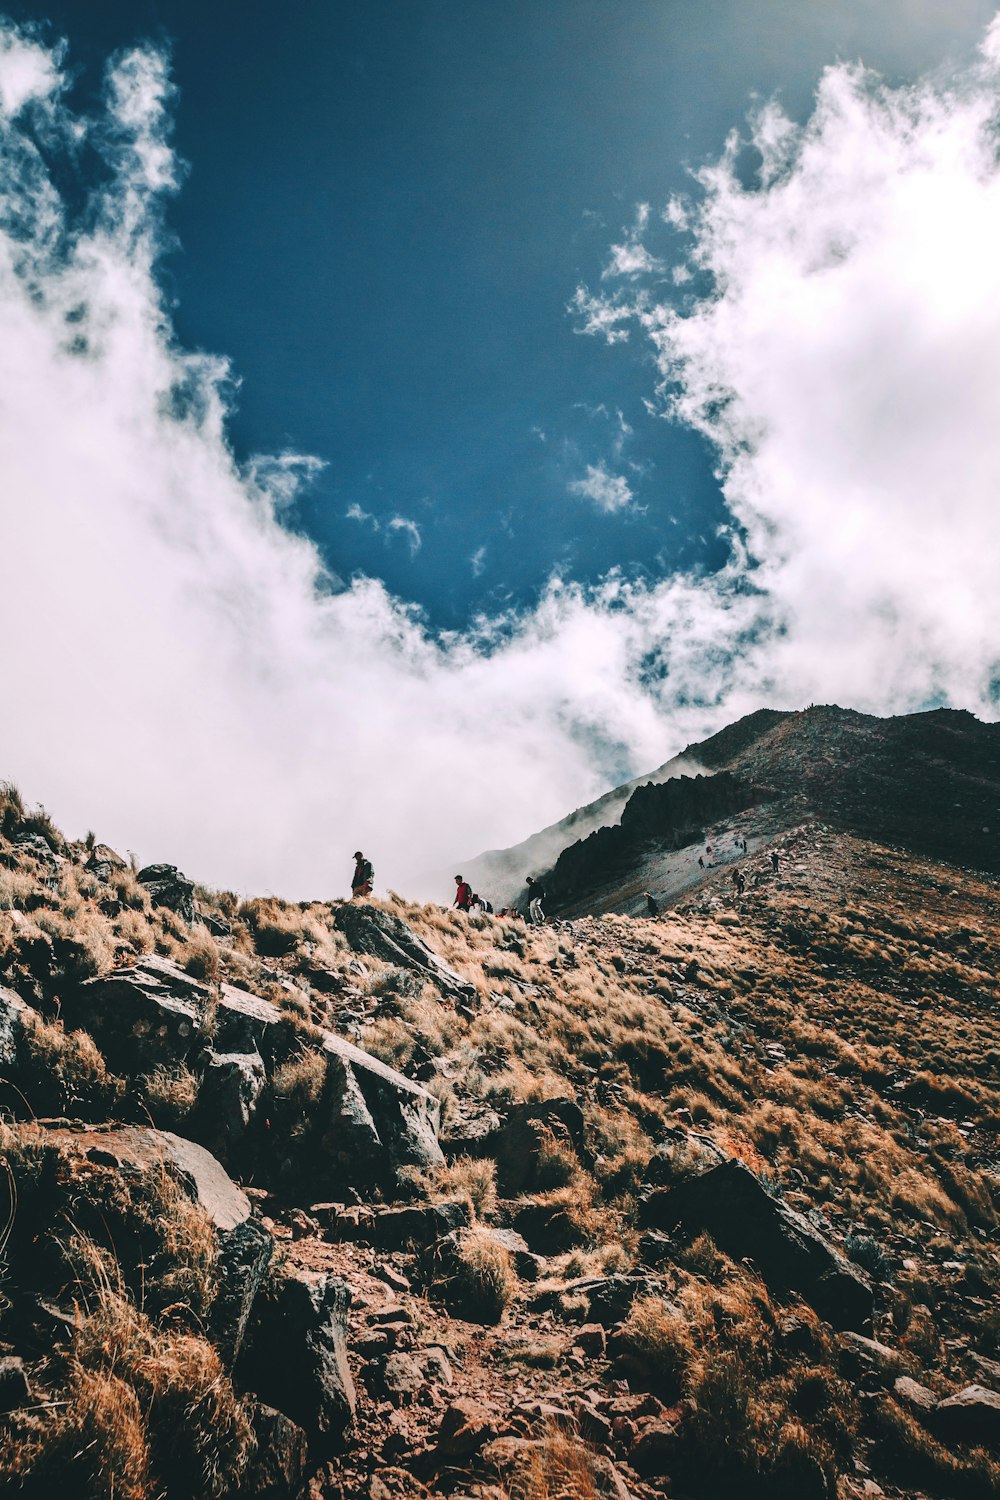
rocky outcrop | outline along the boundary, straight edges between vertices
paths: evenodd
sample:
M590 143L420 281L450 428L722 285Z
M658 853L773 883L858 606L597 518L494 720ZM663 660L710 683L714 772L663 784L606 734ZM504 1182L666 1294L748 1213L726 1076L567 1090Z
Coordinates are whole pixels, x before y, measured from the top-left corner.
M304 1430L281 1412L262 1403L254 1403L250 1413L256 1443L254 1453L239 1490L240 1500L294 1500L302 1494L308 1470L308 1437Z
M221 1054L250 1055L256 1053L263 1059L269 1072L301 1047L301 1038L288 1014L271 1001L224 982L220 987L214 1041L215 1050Z
M663 1229L682 1228L692 1234L709 1233L723 1251L738 1259L749 1258L755 1262L768 1285L782 1292L797 1291L826 1319L839 1328L861 1330L871 1323L873 1300L872 1285L859 1269L848 1262L803 1216L774 1198L740 1161L731 1160L671 1188L652 1192L640 1208L644 1226Z
M188 922L194 922L196 913L194 883L181 873L177 867L169 864L153 864L138 871L138 881L147 888L152 905L166 907Z
M199 1134L225 1160L229 1159L233 1151L244 1138L255 1116L258 1103L266 1085L266 1073L263 1061L257 1052L237 1053L220 1053L208 1048L204 1057L205 1069L198 1096Z
M85 982L66 995L63 1012L70 1023L89 1032L116 1071L137 1074L186 1061L207 1033L206 1022L212 1009L212 991L167 958L148 954L131 966Z
M416 972L432 982L444 996L468 1001L475 997L475 987L465 981L416 936L401 918L370 905L345 903L336 910L335 920L338 929L343 932L356 953L370 955L390 964Z
M109 881L115 874L128 868L127 863L115 850L104 844L95 844L85 865L86 872L103 881Z
M318 1273L299 1272L276 1280L259 1302L247 1348L239 1367L242 1380L264 1401L307 1431L319 1455L334 1451L355 1417L356 1395L347 1357L347 1318L351 1297L346 1283L337 1277Z
M456 1198L432 1203L387 1208L375 1213L371 1227L372 1242L379 1250L425 1250L451 1231L467 1228L470 1222L469 1211L465 1203Z

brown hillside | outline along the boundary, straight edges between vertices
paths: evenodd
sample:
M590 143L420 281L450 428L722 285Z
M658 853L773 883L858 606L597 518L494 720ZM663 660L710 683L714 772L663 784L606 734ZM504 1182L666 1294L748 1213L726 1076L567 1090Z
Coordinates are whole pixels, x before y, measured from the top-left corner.
M1000 1382L998 911L996 878L862 837L816 817L754 833L739 898L725 860L703 872L661 921L594 914L542 927L393 900L360 906L247 902L130 869L110 852L71 844L9 794L0 810L0 1047L7 1201L0 1327L0 1472L9 1493L86 1496L461 1497L494 1500L761 1497L977 1497L997 1494L995 1393ZM783 729L803 761L818 717L797 716L739 752L773 773ZM234 1324L234 1285L247 1304Z

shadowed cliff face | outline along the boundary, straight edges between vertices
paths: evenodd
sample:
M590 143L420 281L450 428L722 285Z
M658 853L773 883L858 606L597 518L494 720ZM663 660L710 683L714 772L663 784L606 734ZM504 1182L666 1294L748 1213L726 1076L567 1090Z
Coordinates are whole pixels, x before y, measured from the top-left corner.
M700 840L705 828L748 807L752 801L752 788L726 771L713 776L679 777L660 784L651 783L637 789L627 802L618 825L600 829L562 852L551 874L552 892L557 901L582 896L589 888L608 881L616 872L626 873L646 844L675 849Z

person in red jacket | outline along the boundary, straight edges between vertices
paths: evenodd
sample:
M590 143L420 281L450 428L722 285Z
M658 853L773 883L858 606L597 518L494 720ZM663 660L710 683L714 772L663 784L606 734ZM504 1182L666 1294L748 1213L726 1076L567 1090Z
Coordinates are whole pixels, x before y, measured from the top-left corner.
M456 891L454 906L461 911L468 912L471 904L472 894L471 886L465 881L461 875L455 875Z

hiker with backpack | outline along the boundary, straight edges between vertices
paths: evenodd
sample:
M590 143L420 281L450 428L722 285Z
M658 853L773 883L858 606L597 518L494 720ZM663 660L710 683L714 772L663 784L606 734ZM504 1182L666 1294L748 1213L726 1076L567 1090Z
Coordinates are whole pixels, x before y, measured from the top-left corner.
M355 868L352 880L351 899L365 899L371 895L373 887L374 873L372 864L359 850L354 853Z
M455 899L453 903L454 907L463 912L468 913L471 905L473 893L470 885L460 874L454 877L456 884L456 890Z
M545 917L542 905L545 893L541 883L528 875L526 882L529 893L529 914L532 922L539 925L545 923Z

